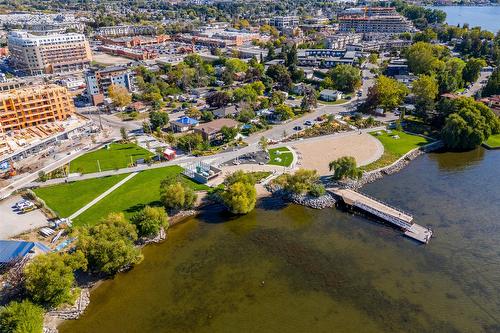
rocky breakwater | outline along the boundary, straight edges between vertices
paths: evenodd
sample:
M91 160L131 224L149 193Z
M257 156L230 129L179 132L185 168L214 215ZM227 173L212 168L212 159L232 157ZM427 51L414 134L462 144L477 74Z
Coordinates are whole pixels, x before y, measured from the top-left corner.
M277 196L296 204L301 205L312 208L317 209L331 208L335 206L336 200L330 193L317 197L307 194L302 194L292 193L283 189L279 186L269 184L265 186L267 190L273 194L273 196Z
M443 148L443 144L442 141L437 141L422 147L414 149L404 155L395 162L388 166L375 170L364 173L361 179L357 180L350 180L339 182L337 185L342 187L354 189L359 189L364 185L375 181L381 178L386 175L394 174L400 171L405 167L413 160L419 156L425 153L437 150Z

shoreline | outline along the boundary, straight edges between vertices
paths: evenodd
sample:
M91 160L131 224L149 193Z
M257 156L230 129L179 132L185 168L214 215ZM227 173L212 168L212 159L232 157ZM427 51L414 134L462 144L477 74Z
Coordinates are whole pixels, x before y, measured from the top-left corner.
M65 309L49 311L45 314L44 321L44 333L57 333L59 325L68 320L75 320L81 317L90 303L90 297L93 290L101 285L106 278L98 278L88 284L79 286L81 289L81 294L72 306ZM364 173L362 179L355 181L338 184L348 188L359 189L365 185L376 181L384 177L398 172L405 168L413 160L419 156L442 148L443 144L440 140L421 147L416 148L410 151L391 164L382 168ZM292 203L315 209L322 209L335 207L336 200L330 193L318 198L308 196L286 195L277 189L272 190L267 186L260 183L256 184L257 196L257 200L261 200L268 197L276 196ZM200 212L201 208L209 204L204 200L206 196L206 191L201 195L193 209L185 211L181 211L169 218L169 228L182 224L192 217L196 217ZM161 234L153 239L144 240L137 245L141 248L150 244L159 244L166 240L168 235L166 232L163 238ZM133 267L128 268L119 273L125 272Z

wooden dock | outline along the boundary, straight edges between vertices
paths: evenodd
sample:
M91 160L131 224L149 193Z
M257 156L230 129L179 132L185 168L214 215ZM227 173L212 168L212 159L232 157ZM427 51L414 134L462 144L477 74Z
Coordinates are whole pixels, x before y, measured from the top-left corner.
M339 197L341 197L345 204L362 210L380 218L385 221L393 224L403 229L404 235L423 243L428 243L432 236L432 231L429 229L414 223L412 215L399 209L389 205L381 201L356 191L349 189L334 188L330 190Z

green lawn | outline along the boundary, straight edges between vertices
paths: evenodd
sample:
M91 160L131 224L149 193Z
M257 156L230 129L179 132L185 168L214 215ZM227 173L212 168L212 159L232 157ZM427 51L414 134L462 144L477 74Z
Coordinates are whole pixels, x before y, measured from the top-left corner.
M97 161L99 161L101 171L118 169L128 167L131 163L148 156L153 156L154 154L134 144L122 144L114 143L109 145L109 149L103 148L83 155L70 162L70 172L72 173L76 172L89 173L99 172L98 163Z
M123 175L118 175L67 183L33 189L36 195L45 201L45 203L61 217L67 217L69 216L101 194L127 176L127 174L121 174Z
M268 164L273 165L285 166L286 167L290 166L293 160L293 155L291 151L287 148L286 147L283 147L279 148L275 148L269 149L269 153L270 159L268 163Z
M147 170L141 172L99 202L83 213L74 220L74 225L82 225L86 224L91 225L96 223L102 218L113 212L123 212L128 218L146 205L159 205L160 194L159 189L161 181L166 178L180 175L183 169L178 166L171 166L162 168ZM194 182L182 176L185 182L191 186L196 190L205 190L209 187Z
M377 132L371 132L370 134L377 138L384 145L384 153L380 159L372 163L362 167L363 170L368 171L373 170L392 164L402 156L413 149L430 143L430 140L427 139L420 136L408 134L402 131L392 130L390 135L385 131L380 131L382 135L377 135ZM392 138L397 135L399 139Z
M497 135L491 135L485 143L485 144L491 148L495 149L500 148L500 134L495 134Z

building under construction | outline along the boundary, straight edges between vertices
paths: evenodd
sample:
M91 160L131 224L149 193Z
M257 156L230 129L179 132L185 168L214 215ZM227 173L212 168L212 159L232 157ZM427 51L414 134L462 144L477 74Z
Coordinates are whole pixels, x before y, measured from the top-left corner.
M47 123L59 120L64 120L71 116L75 111L74 103L66 88L54 84L46 85L14 89L7 92L0 93L0 133L10 132L9 131L22 129Z

